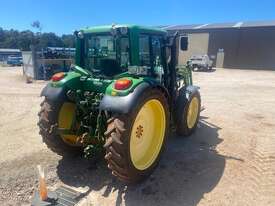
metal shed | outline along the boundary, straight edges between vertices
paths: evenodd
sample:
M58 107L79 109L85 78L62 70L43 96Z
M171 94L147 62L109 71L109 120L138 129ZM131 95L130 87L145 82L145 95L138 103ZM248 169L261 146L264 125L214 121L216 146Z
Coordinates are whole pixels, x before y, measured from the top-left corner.
M31 78L36 80L40 80L42 79L47 80L55 73L62 71L68 71L71 65L74 61L75 49L71 48L47 47L41 51L37 51L33 46L31 51L22 52L23 60L23 72L26 77Z
M4 62L7 61L8 57L11 56L21 56L21 51L18 49L7 49L1 48L0 51L0 62Z
M219 67L253 69L268 69L275 70L275 20L270 21L238 22L226 23L205 24L183 25L175 25L164 27L162 27L172 33L177 30L182 34L187 34L189 38L189 46L187 51L181 51L179 59L180 63L184 63L194 54L208 54Z

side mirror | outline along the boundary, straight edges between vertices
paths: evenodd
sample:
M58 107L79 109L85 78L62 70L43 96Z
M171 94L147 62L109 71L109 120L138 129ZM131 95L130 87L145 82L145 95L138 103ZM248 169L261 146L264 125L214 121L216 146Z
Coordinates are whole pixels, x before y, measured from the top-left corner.
M77 38L83 39L84 37L84 33L82 31L78 31L76 30L75 29L74 34Z
M187 36L184 36L180 37L180 48L183 52L184 51L188 50L188 37Z

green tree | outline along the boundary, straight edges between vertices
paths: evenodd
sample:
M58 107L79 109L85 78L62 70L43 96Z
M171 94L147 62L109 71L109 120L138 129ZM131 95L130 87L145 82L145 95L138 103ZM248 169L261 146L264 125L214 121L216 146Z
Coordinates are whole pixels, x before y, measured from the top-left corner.
M75 47L75 36L73 35L62 35L61 39L62 39L64 45L63 45L64 47L73 48Z
M34 42L35 42L35 38L36 38L33 32L29 30L24 31L20 32L20 34L18 38L18 48L24 51L28 50L30 49L30 45Z
M13 29L9 30L4 30L4 29L0 27L0 48L9 48L20 49L26 51L26 50L30 50L30 44L34 44L40 49L47 47L75 47L75 37L72 35L62 35L61 37L56 35L56 34L51 32L47 33L35 33L29 30L22 31L20 32L16 30Z
M40 36L40 41L38 45L40 48L51 47L63 47L63 43L61 38L59 37L54 33L42 33Z
M18 48L18 42L19 32L16 30L10 29L12 30L7 31L7 32L4 38L4 42L3 43L6 48L11 48L13 49Z
M38 30L40 34L42 30L42 26L40 22L40 21L37 20L33 22L32 21L31 25L33 28L38 29Z

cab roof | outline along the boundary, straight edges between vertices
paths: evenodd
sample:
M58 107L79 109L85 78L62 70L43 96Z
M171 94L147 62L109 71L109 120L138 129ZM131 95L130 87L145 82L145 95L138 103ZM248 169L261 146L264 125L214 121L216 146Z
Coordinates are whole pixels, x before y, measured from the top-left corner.
M164 29L153 27L141 26L137 25L123 24L117 24L113 25L107 25L99 26L87 27L80 30L85 34L94 33L104 33L111 32L111 30L113 27L118 28L122 27L126 27L131 30L137 30L143 32L155 33L162 34L167 34L167 33Z

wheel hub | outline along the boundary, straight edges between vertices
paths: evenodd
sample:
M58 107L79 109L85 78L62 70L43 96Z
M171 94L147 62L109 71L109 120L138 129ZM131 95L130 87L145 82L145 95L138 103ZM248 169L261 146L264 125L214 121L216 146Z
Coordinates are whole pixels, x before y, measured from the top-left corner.
M132 162L135 167L140 170L144 170L150 167L155 161L161 149L163 143L166 127L166 118L165 111L160 101L156 99L151 99L144 104L140 109L135 119L133 124L132 129L130 140L130 154Z
M136 129L136 136L137 138L141 138L143 134L143 126L139 125Z

